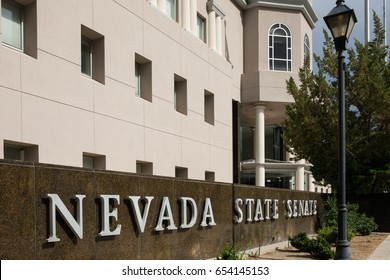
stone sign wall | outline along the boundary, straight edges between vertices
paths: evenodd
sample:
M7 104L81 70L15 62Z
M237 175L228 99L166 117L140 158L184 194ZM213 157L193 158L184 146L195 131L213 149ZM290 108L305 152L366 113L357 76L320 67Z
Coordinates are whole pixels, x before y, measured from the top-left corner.
M225 243L230 241L250 243L255 247L285 240L299 231L314 232L316 223L323 206L321 195L313 193L186 180L104 171L97 171L59 166L0 161L0 259L182 259L207 259L217 256Z

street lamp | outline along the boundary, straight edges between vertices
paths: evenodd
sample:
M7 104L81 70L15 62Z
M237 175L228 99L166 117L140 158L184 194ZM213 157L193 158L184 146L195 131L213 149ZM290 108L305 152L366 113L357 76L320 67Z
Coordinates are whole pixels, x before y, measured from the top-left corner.
M346 194L346 158L345 115L345 85L344 60L343 51L346 50L346 45L354 26L357 21L354 11L344 4L345 0L337 0L336 5L324 19L333 36L336 50L338 53L338 82L339 104L339 178L338 201L338 240L336 244L336 255L335 259L341 260L346 259L351 259L349 244L347 237L347 217Z

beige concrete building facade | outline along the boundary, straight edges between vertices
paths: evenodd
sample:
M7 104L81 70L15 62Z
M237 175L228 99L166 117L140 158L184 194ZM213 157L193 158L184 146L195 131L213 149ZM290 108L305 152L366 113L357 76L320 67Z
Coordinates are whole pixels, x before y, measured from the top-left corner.
M286 93L285 80L291 76L295 77L306 53L311 53L312 29L317 19L309 0L246 1L242 0L84 0L53 1L49 0L0 0L2 9L0 59L0 158L147 174L152 175L224 182L239 182L241 171L250 166L239 162L253 158L257 185L267 185L267 128L272 127L276 131L284 117L284 105L294 100ZM274 159L285 161L299 186L290 188L302 189L302 169L308 170L308 165L292 163L283 157ZM244 144L245 128L252 128L252 151Z

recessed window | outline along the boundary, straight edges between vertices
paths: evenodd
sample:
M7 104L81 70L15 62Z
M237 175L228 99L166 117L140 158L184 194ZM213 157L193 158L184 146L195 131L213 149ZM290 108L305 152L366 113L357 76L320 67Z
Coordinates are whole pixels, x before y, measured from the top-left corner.
M176 21L177 21L177 1L175 0L166 0L166 12L169 17Z
M276 71L291 71L292 63L292 38L291 33L289 29L286 25L278 23L272 26L269 33L269 69Z
M176 111L181 113L185 115L187 115L187 80L175 74L174 77L174 107Z
M197 29L196 31L198 38L204 42L206 42L206 31L205 33L206 27L206 22L205 18L198 14L197 17Z
M207 171L205 173L205 181L214 182L215 182L215 172Z
M188 168L180 167L175 167L175 177L177 178L188 179Z
M13 1L2 0L2 20L1 24L2 30L2 39L3 43L21 50L23 50L23 6Z
M81 28L81 73L92 78L92 79L97 81L103 84L105 83L105 55L104 36L98 33L87 27L82 25Z
M92 169L105 170L106 168L106 158L104 155L100 155L89 153L83 153L83 168Z
M15 1L7 0L1 0L1 33L2 43L7 46L17 49L37 59L37 31L36 8L36 1L27 1L28 4L22 5Z
M152 65L151 61L137 54L135 54L135 94L146 100L150 102L152 102Z
M141 94L141 64L137 62L135 62L135 94L138 96L142 95Z
M88 76L92 76L92 55L91 40L88 38L84 36L82 36L81 39L81 72L86 75Z
M138 161L136 163L136 173L139 174L149 175L153 175L153 163L150 162Z
M211 93L205 90L204 97L204 118L205 122L210 123L208 124L214 125L214 94Z
M13 160L24 161L37 162L39 161L38 150L38 146L36 145L29 144L25 143L21 143L5 141L4 144L4 159Z
M309 60L310 58L310 42L309 38L307 34L305 34L304 39L304 58L307 59L305 58L309 56Z

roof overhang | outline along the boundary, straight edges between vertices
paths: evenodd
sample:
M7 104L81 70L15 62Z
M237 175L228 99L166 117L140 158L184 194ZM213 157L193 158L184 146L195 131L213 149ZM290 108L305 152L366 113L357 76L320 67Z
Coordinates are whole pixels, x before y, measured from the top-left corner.
M310 0L264 0L234 0L243 10L247 10L256 7L264 7L278 9L282 9L293 10L301 12L304 16L312 29L315 27L315 23L319 20L313 8Z

